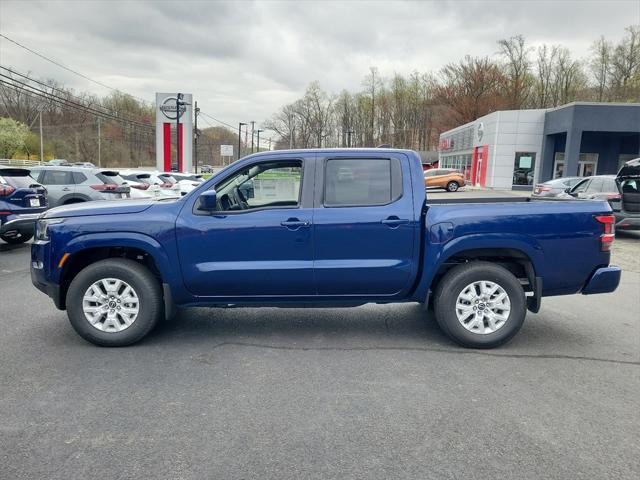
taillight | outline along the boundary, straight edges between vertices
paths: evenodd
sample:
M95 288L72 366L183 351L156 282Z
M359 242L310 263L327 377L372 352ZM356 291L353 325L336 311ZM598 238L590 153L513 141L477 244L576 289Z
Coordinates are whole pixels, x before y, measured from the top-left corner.
M0 185L0 197L5 197L11 195L14 191L15 193L15 189L13 186L7 185Z
M114 184L99 184L97 185L90 185L91 188L98 191L108 191L115 190L118 186Z
M607 200L619 200L621 199L621 195L616 193L610 193L612 194L607 194Z
M171 189L173 186L173 184L166 182L161 184L160 183L160 188L167 189Z
M148 189L150 185L148 184L140 183L142 184L130 185L129 185L130 187L141 190L146 190Z
M594 218L603 225L603 229L604 233L600 236L601 244L601 251L610 251L615 238L615 215L599 215Z

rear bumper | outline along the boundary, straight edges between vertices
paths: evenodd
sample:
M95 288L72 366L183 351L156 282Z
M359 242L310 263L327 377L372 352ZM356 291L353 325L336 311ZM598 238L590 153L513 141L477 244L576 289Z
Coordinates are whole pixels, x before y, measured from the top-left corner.
M31 214L19 214L10 216L7 222L3 223L0 227L0 235L4 234L11 231L19 231L23 233L33 234L35 229L35 223L41 213L33 213Z
M615 291L619 284L621 276L621 267L613 266L599 268L595 271L587 282L582 290L581 294L590 294L607 293Z
M618 230L640 230L640 214L627 214L623 212L614 212L615 217L616 221L615 228Z

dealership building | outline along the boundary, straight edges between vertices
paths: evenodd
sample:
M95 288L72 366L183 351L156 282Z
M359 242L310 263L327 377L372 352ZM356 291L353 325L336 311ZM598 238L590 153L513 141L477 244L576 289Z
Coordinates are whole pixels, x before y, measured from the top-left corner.
M439 168L459 168L472 185L500 189L531 189L534 184L563 176L585 176L607 174L615 174L624 162L640 157L640 104L591 103L577 102L550 109L537 109L496 111L440 135L439 150Z

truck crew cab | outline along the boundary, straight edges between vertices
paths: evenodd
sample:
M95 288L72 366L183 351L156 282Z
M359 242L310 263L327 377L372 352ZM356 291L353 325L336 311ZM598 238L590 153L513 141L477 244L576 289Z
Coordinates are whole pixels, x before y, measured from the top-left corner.
M164 317L171 317L176 307L203 306L354 306L369 303L419 302L428 305L431 298L440 327L454 340L465 347L488 348L503 344L514 336L523 324L527 309L538 312L542 296L612 292L619 285L620 268L609 265L614 221L610 206L603 201L464 203L439 204L427 201L419 155L409 150L383 149L330 149L261 152L238 160L180 199L101 202L50 209L39 219L32 254L31 272L34 285L52 298L58 309L66 309L73 328L86 340L101 346L124 346L141 340Z

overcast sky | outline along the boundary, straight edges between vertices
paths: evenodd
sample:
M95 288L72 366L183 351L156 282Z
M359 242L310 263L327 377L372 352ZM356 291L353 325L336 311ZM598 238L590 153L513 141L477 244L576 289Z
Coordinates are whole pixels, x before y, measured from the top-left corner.
M298 2L248 1L226 2L60 1L37 2L0 0L0 27L1 33L71 68L112 87L152 101L156 91L193 93L203 111L234 125L241 120L265 120L281 106L300 97L309 83L315 79L330 93L358 89L370 66L377 66L385 78L397 73L434 70L465 55L495 55L497 39L520 33L534 46L545 43L566 45L577 57L587 56L590 45L600 34L618 42L626 25L640 24L640 0L454 1L407 2L380 1ZM76 89L104 95L108 90L63 70L0 38L0 63L43 78L48 76Z

